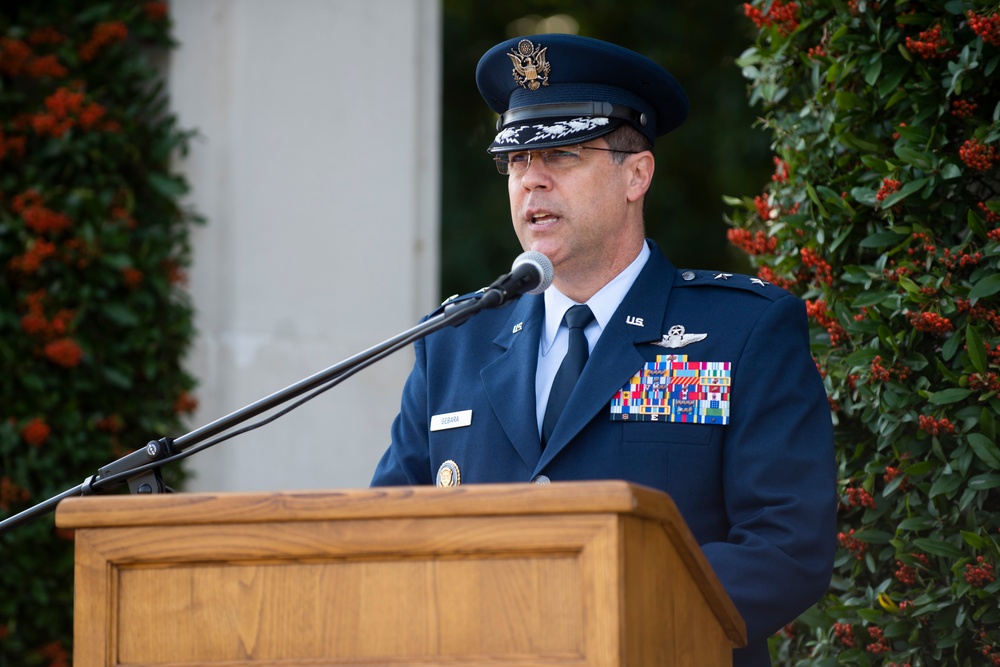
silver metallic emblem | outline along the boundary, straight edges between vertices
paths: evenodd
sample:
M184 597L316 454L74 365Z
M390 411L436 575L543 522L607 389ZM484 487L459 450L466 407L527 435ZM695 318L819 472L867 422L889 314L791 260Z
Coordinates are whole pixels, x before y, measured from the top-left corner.
M662 340L652 344L671 349L680 348L707 338L708 333L694 334L689 334L685 333L685 327L681 325L675 325L670 327L667 333L662 335Z

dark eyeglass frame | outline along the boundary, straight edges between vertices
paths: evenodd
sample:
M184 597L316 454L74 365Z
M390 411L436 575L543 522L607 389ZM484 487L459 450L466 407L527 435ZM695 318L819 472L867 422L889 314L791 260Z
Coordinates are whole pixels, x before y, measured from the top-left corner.
M534 155L538 155L546 166L560 164L556 161L550 162L553 155L559 152L572 154L579 158L581 154L573 151L591 150L616 153L635 154L642 151L632 151L620 149L577 145L537 150L511 151L494 155L493 158L499 173L506 176L512 174L510 167L511 163L510 155L527 155L523 169L518 168L515 173L526 173L530 166ZM570 162L557 168L567 168L577 163Z

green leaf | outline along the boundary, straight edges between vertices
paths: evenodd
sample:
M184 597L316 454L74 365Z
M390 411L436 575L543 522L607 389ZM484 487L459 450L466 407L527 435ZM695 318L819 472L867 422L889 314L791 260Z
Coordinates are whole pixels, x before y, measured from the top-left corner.
M965 399L973 393L972 390L963 388L951 388L940 391L931 393L927 396L928 401L936 405L943 405L955 403Z
M941 355L943 359L950 361L954 356L958 349L959 343L964 339L960 336L951 335L942 347ZM946 368L940 367L943 374L947 376L954 376ZM940 365L940 360L937 361Z
M949 180L959 178L962 174L960 167L954 163L948 162L942 167L940 172L941 176L944 180Z
M971 231L982 240L986 240L988 232L979 216L970 208L967 215L967 223Z
M966 531L961 531L964 542L975 549L983 549L988 543L988 541L979 535Z
M966 555L963 551L942 540L929 538L917 538L913 540L914 546L927 553L948 558L960 558Z
M902 186L900 190L886 197L879 205L884 209L890 208L910 195L924 187L930 179L924 178L908 182Z
M173 200L180 197L188 192L188 186L182 179L154 172L148 175L148 180L151 187L158 192L165 198Z
M863 291L851 304L851 308L858 308L876 305L882 303L892 296L894 296L891 293L879 291Z
M843 110L849 110L863 106L864 101L862 97L854 93L843 90L837 90L835 96L835 100L838 107Z
M821 202L815 190L810 183L806 183L805 185L807 193L810 198L816 206L821 216L826 217L829 215L826 209Z
M985 373L987 361L984 344L982 339L971 323L966 328L966 345L970 360L975 368L980 373Z
M101 305L101 311L109 320L125 328L138 326L141 321L130 308L123 304L112 302L108 302Z
M883 248L898 243L904 239L905 235L889 231L873 233L866 237L859 242L859 246L867 248Z
M900 66L893 66L885 70L879 81L878 90L879 94L882 98L887 96L898 87L904 76L907 74L908 68Z
M970 291L969 298L972 304L975 304L978 299L992 295L1000 291L1000 273L993 273L976 283Z
M982 435L991 441L995 441L996 437L996 422L993 414L988 407L984 407L980 416L980 426L982 431Z
M961 486L964 480L961 475L955 474L948 474L940 477L933 483L928 494L929 497L933 498L939 495L945 495L949 497Z
M978 475L970 479L968 483L968 487L975 490L986 490L998 487L1000 487L1000 475L987 473L987 474Z
M882 68L882 61L881 57L876 57L876 59L864 68L864 77L866 82L869 86L873 86L879 78Z
M929 153L915 150L906 146L897 144L894 148L894 153L905 162L919 167L926 170L931 164L934 157Z

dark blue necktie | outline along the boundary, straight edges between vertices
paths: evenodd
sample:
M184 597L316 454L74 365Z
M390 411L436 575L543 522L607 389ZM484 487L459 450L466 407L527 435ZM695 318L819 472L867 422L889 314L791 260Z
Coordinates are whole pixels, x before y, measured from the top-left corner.
M543 420L541 438L543 448L548 440L589 357L589 345L583 330L595 319L592 312L587 305L574 305L565 313L564 320L569 330L567 352L555 376L551 389Z

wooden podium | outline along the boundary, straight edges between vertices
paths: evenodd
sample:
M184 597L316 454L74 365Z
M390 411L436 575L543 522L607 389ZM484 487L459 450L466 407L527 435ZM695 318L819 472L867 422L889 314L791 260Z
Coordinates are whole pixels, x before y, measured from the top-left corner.
M59 526L76 530L75 667L272 665L286 667L330 665L561 666L690 666L731 665L731 647L745 645L745 625L719 583L671 500L659 491L615 481L370 489L344 491L91 497L63 500L55 515Z

